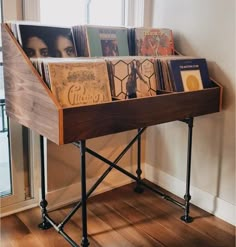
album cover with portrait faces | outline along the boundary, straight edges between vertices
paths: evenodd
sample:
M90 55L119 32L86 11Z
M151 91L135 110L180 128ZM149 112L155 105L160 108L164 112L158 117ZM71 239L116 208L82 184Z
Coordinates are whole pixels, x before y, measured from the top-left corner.
M30 22L16 22L13 29L16 36L24 51L29 58L34 58L57 57L76 57L77 55L72 29L71 27L53 26L48 26L35 22L36 23Z

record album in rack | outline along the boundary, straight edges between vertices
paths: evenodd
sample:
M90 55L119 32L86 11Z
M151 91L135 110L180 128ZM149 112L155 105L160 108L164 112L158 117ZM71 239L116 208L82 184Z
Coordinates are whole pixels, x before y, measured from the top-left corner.
M91 57L98 56L129 56L128 35L128 28L124 27L105 26L85 25L73 26L73 30L75 37L76 45L78 52L79 56Z
M53 26L45 25L35 22L18 21L16 22L12 22L8 25L11 27L13 33L18 41L21 45L26 54L29 58L44 57L76 57L77 55L72 29L71 27L57 26Z
M207 62L205 58L194 57L179 55L174 55L174 44L173 33L171 29L165 28L123 27L114 26L76 25L72 27L54 26L42 24L35 22L17 21L8 23L8 24L16 38L26 54L31 60L41 76L63 107L69 107L87 104L92 104L111 101L111 96L115 99L126 99L155 96L158 90L162 90L170 92L193 91L211 87L212 83L209 77ZM100 57L96 60L94 57Z
M45 59L41 59L33 60L33 63L55 96L59 103L63 108L67 107L71 107L96 104L112 101L111 94L110 85L108 76L107 67L106 63L104 59L87 59L83 58L71 59L58 59L49 58Z
M108 69L109 73L112 92L112 97L119 99L125 99L145 97L152 96L156 95L157 87L155 69L155 59L151 57L143 57L130 56L126 57L112 57L106 58L108 65Z
M148 56L154 56L173 55L174 53L174 42L173 33L171 29L165 28L151 28L137 27L133 29L134 35L134 39L135 55Z
M175 55L171 56L162 56L156 57L156 69L157 87L159 90L174 91L178 92L185 91L185 92L190 91L201 90L205 88L209 88L212 87L212 82L210 79L208 69L207 60L204 58L195 57L179 55Z
M209 77L208 68L207 62L205 58L184 58L182 59L173 59L169 61L169 64L171 77L175 86L177 92L178 91L189 91L200 90L204 88L209 88L213 85Z

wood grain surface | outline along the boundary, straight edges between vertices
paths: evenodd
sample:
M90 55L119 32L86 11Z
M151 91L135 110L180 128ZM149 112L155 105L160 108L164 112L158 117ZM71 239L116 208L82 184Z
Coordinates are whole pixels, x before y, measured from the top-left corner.
M63 109L64 123L64 142L67 143L81 139L86 139L95 137L119 132L153 125L202 115L211 113L218 112L220 108L220 99L221 91L220 86L208 89L191 92L187 92L163 94L157 96L144 98L125 100L115 101L108 103L94 105Z
M46 137L55 143L59 143L59 131L60 127L59 124L60 106L53 97L50 91L42 80L30 61L22 50L20 46L14 38L7 26L3 23L2 28L3 54L4 74L6 105L6 111L8 116L23 125Z
M203 210L191 205L190 210L190 214L194 219L193 223L187 224L180 220L180 216L183 215L183 210L174 204L145 189L143 194L138 194L133 191L135 184L127 185L93 197L89 198L88 203L88 228L90 247L195 247L235 247L235 227L210 214ZM55 229L51 229L44 231L39 229L37 224L41 222L41 212L38 207L9 216L1 219L1 244L5 247L31 246L42 247L65 247L70 245ZM80 208L66 225L64 229L67 234L80 245L81 239L81 211ZM52 218L57 222L61 222L72 209L73 204L49 213Z

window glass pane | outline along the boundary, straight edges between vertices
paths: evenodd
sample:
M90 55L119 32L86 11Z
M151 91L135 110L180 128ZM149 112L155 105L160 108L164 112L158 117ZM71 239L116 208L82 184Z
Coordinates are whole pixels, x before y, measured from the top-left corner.
M89 13L88 20L89 24L103 25L107 25L118 26L125 24L123 22L123 0L91 0L89 3Z
M1 66L3 61L2 58L2 40L1 29L1 25L0 27L0 64L1 68L0 75L0 91L3 87L3 77L2 66ZM1 0L0 9L0 22L1 24L3 20L2 19L2 2Z
M11 194L12 189L11 186L11 173L10 169L9 150L8 138L7 125L5 111L5 102L4 104L0 102L0 111L1 109L0 116L0 147L1 145L0 154L0 197L5 196Z
M57 25L77 25L87 23L97 25L108 25L117 26L124 25L124 4L125 0L70 0L40 0L40 18L41 22L46 23Z
M84 0L63 0L65 1L59 0L40 0L40 18L41 22L46 23L48 23L56 25L66 25L64 26L79 24L84 23L85 17L84 4Z
M7 196L5 195L11 194L12 189L11 186L11 175L10 168L9 149L8 128L7 118L5 110L5 106L4 85L3 70L2 61L3 63L2 56L2 50L1 29L1 25L0 28L0 148L0 196ZM2 22L2 4L1 2L0 9L0 22Z

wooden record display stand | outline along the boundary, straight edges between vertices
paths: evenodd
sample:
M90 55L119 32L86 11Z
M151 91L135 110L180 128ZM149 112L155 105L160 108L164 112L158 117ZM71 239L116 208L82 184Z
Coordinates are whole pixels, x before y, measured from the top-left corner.
M6 24L2 24L2 33L6 106L7 115L21 124L35 131L41 135L41 174L42 200L40 203L43 221L39 226L43 229L47 229L52 226L73 246L80 246L64 232L63 228L77 210L81 207L82 213L82 239L81 246L88 246L86 200L110 172L114 168L133 179L137 182L136 192L141 192L143 187L150 189L166 199L171 201L184 209L184 215L180 218L186 222L191 222L192 218L189 215L190 199L190 183L191 161L192 137L193 119L198 116L218 112L221 110L222 88L218 83L213 82L213 87L202 90L190 92L167 93L163 92L156 96L151 97L116 101L94 105L69 108L62 108L44 82L14 37ZM141 180L140 147L140 139L147 126L178 120L187 123L189 132L188 137L186 183L185 203L183 204L173 199L154 188L146 184ZM60 224L56 224L47 212L47 205L45 187L45 182L43 150L43 136L59 145L72 143L80 149L81 165L81 199L72 210ZM90 149L86 145L86 140L92 138L129 130L138 129L138 133L117 158L113 162ZM104 172L95 184L87 191L86 186L86 153L89 153L109 165L108 169ZM116 164L136 141L138 145L138 158L136 176L128 172Z

